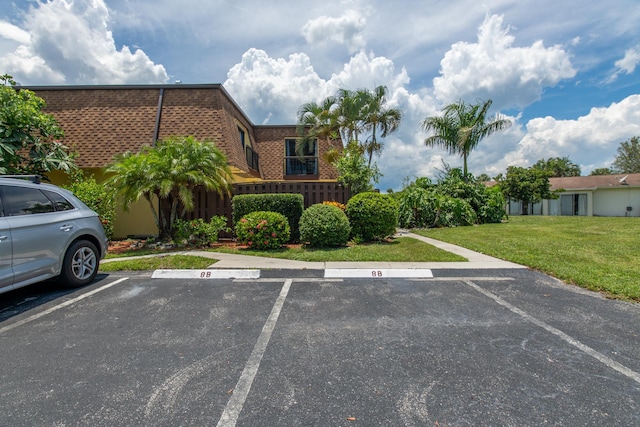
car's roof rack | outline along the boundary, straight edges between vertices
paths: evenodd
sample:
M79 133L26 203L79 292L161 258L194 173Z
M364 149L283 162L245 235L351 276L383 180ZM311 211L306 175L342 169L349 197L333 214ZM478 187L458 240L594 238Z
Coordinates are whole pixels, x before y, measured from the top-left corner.
M23 179L28 180L34 183L39 184L41 183L41 176L39 175L0 175L1 178L6 178Z

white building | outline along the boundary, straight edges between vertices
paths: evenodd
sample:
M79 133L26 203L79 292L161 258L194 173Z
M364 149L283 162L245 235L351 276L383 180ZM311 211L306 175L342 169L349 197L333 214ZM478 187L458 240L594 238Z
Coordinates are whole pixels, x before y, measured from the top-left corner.
M533 215L596 216L622 217L627 216L640 217L640 173L630 174L549 178L551 190L564 190L557 199L543 201L529 206L528 212ZM522 215L522 201L510 201L508 207L508 215Z

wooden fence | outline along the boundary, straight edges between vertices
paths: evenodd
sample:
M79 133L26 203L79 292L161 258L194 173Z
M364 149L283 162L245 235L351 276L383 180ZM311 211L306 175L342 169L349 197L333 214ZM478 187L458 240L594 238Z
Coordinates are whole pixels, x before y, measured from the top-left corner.
M264 182L256 184L233 184L232 195L247 194L288 193L303 194L305 207L325 201L335 201L346 204L351 196L349 190L340 184L314 181L296 182ZM186 214L186 219L190 220L200 218L208 222L214 216L227 216L229 226L231 226L232 209L230 197L223 197L217 193L198 188L194 193L195 201L195 210Z

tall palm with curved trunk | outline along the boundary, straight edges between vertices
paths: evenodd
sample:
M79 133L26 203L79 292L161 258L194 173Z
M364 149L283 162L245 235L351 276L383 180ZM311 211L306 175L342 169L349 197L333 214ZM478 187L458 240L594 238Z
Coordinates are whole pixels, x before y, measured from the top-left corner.
M467 160L469 155L477 146L482 139L492 134L506 129L512 125L511 121L497 114L493 117L487 118L488 111L492 103L492 99L476 104L468 104L461 100L455 103L445 106L441 116L433 116L425 118L421 127L427 132L434 132L424 141L427 146L439 146L447 150L449 154L460 154L463 158L463 171L465 178L468 173Z
M364 108L364 129L371 131L371 135L363 144L368 157L368 164L371 165L373 154L380 155L383 147L383 143L377 139L376 131L380 130L380 137L385 138L388 134L397 130L400 124L402 117L402 112L396 108L391 108L386 106L387 86L377 86L372 93L366 90L366 97L368 100Z

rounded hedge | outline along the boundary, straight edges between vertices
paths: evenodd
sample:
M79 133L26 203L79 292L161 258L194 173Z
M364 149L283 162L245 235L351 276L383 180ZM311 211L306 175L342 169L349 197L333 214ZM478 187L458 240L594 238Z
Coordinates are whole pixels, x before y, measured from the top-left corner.
M382 194L375 192L364 192L354 196L348 201L345 211L352 228L352 237L364 241L379 240L394 235L398 224L399 208L398 203L391 196Z
M349 221L346 215L339 207L328 204L314 204L305 210L301 216L299 226L301 242L313 247L332 246L343 246L348 242L351 230Z
M235 230L238 243L245 244L254 249L278 249L290 239L290 227L287 218L280 213L267 211L256 211L243 216L236 225Z

